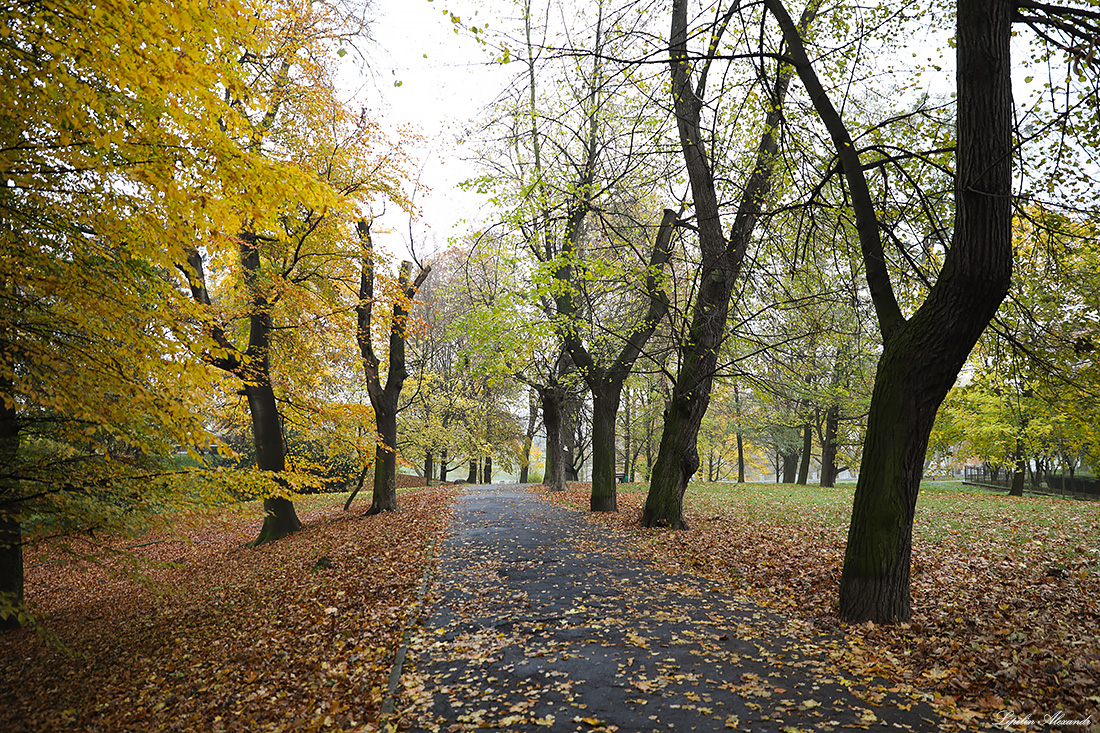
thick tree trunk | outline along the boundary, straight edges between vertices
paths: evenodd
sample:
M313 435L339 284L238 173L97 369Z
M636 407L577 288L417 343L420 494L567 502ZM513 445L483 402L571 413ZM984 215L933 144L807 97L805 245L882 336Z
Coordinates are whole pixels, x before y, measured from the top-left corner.
M1021 497L1024 495L1024 489L1026 474L1026 470L1024 462L1024 450L1023 441L1019 438L1017 438L1015 449L1015 461L1013 478L1009 494L1010 496Z
M1007 292L1012 267L1011 218L1012 112L1010 46L1013 3L1008 0L959 0L957 37L958 133L956 160L956 223L952 245L938 280L926 300L909 321L885 337L868 420L867 437L854 504L840 592L840 614L845 620L886 622L910 618L909 574L912 524L928 439L938 408L970 352Z
M468 467L467 483L474 484L478 483L479 473L478 459L470 459Z
M434 455L432 451L426 451L425 456L423 473L425 480L425 486L431 486L431 482L434 474Z
M910 565L912 525L928 439L938 408L970 352L1007 292L1012 266L1011 225L1012 113L1010 43L1014 4L1009 0L960 0L957 4L957 128L955 195L956 217L952 243L934 287L915 314L905 320L894 293L881 244L879 225L856 146L810 64L799 35L780 0L764 0L781 25L792 58L817 111L832 136L849 186L870 292L884 341L875 381L840 587L840 617L848 621L891 622L910 618Z
M695 91L705 85L705 78L695 82L688 50L687 0L674 0L669 44L672 93L680 141L693 196L702 261L699 286L688 333L681 347L681 366L665 415L665 423L641 522L646 526L685 528L681 504L689 481L698 469L697 435L708 406L715 368L725 333L731 294L770 187L778 144L777 132L791 75L790 67L779 66L753 170L746 184L728 240L723 235L721 217L701 114L704 104ZM805 28L816 14L816 3L811 2L801 22Z
M796 451L792 453L786 453L782 454L782 483L794 483L799 461L799 455Z
M618 390L611 386L593 392L592 459L592 488L590 502L590 510L596 512L617 512L616 459L616 434L615 427L621 392L621 384Z
M0 375L0 595L6 603L16 607L22 604L24 592L24 566L22 549L21 514L20 498L16 492L17 483L14 476L19 444L19 427L13 381L6 375ZM0 629L11 629L20 627L19 616L14 614L0 620ZM0 341L0 358L9 358L9 353L4 343ZM4 364L1 368L8 369L10 365Z
M566 474L565 455L562 444L562 401L560 391L556 384L538 389L543 411L543 421L546 431L547 467L544 483L550 491L560 491L566 489Z
M825 419L825 432L822 444L821 472L820 487L835 487L836 475L836 465L837 439L839 424L839 405L833 404L827 409Z
M260 384L249 384L245 387L253 428L253 436L257 459L257 468L263 471L271 471L277 474L285 470L285 453L280 420L273 390L265 378ZM249 544L255 546L280 539L300 529L302 525L290 500L279 497L266 497L263 502L265 517L259 536Z
M396 473L397 415L396 404L384 404L390 402L384 396L383 401L375 405L376 427L380 441L376 449L372 498L372 502L367 512L368 517L386 511L396 511L398 507L396 492ZM383 404L383 409L379 410L379 404Z
M808 421L803 427L803 445L796 483L799 485L807 485L812 454L812 426Z
M492 484L492 475L493 471L492 466L492 460L491 456L486 456L484 459L482 474L482 483L487 484Z

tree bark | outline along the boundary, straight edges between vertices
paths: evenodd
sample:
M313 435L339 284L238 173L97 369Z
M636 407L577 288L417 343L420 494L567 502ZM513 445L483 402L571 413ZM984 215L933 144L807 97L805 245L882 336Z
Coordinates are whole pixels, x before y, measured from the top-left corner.
M1026 474L1026 469L1024 461L1024 448L1022 439L1017 438L1015 449L1015 460L1013 477L1009 495L1021 498L1024 494L1024 489Z
M14 607L22 606L24 594L24 567L22 547L23 541L21 530L21 499L17 492L16 465L18 454L20 429L14 391L14 382L7 372L13 368L6 363L0 366L5 372L0 374L0 596ZM18 614L13 614L0 619L0 630L18 628L20 624ZM0 359L10 359L10 352L6 342L0 340Z
M828 407L825 417L825 431L822 443L822 449L820 487L834 487L836 479L836 465L837 439L839 424L839 405L834 403Z
M808 421L803 427L803 445L796 483L799 485L807 485L810 465L812 456L812 426Z
M482 478L482 483L487 484L492 484L492 475L493 471L492 466L492 460L491 456L486 456L483 463Z
M426 451L425 456L423 473L425 480L425 486L431 486L431 482L434 474L434 455L432 451Z
M562 444L562 397L560 387L555 384L547 386L537 387L543 411L543 421L546 432L547 460L547 467L544 483L550 491L566 490L566 475L565 456Z
M645 527L687 528L682 516L682 500L689 481L698 469L697 435L709 403L714 373L725 333L727 315L733 288L770 188L778 145L777 132L791 75L789 66L779 66L752 174L747 182L728 240L723 235L720 211L701 118L708 62L694 87L688 51L687 0L674 0L669 44L672 93L680 141L693 196L702 261L699 286L687 337L681 347L681 365L665 415L665 421L642 520ZM817 0L809 4L801 22L807 27L816 12ZM722 32L716 30L711 45L717 47Z
M877 219L855 145L809 64L800 36L779 0L764 0L779 21L799 73L820 116L832 136L849 185L870 290L884 342L875 382L840 587L840 616L847 621L893 622L910 618L910 564L913 520L928 440L938 408L972 348L1007 293L1012 268L1011 211L1012 121L1010 43L1014 4L1006 0L959 0L957 24L957 132L955 194L956 216L952 243L937 281L918 310L907 320L903 317L885 266Z

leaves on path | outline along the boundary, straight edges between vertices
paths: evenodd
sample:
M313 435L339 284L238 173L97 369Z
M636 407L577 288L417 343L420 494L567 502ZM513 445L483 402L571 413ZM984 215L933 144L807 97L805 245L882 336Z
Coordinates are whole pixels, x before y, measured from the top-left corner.
M28 595L71 655L40 643L29 631L0 636L2 695L0 729L13 732L76 729L120 731L254 731L375 730L382 696L398 642L411 617L432 547L448 526L453 489L423 489L400 494L400 511L367 518L339 510L343 495L303 497L301 515L306 527L286 539L256 548L243 547L255 534L254 514L217 512L180 518L174 530L128 543L154 587L137 583L116 563L111 571L79 564L55 565L63 557L41 553L28 557Z
M854 675L879 675L897 686L933 690L939 710L967 725L977 716L988 722L1007 710L1039 719L1062 711L1067 719L1097 718L1095 691L1100 685L1100 512L1098 504L948 491L923 493L914 529L912 621L894 626L842 624L836 617L836 601L852 490L794 486L766 487L754 485L695 491L695 486L685 497L686 532L641 529L637 520L645 500L644 487L620 488L618 514L587 516L628 539L637 557L654 558L682 571L712 578L789 617L793 634L800 626L807 632L834 631L843 635L844 643L826 651ZM555 502L580 509L587 507L590 486L578 483L565 492L543 494Z

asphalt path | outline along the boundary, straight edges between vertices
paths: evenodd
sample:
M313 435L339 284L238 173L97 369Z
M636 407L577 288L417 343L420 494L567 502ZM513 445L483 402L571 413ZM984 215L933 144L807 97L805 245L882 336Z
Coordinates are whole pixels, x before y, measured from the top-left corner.
M789 622L703 578L661 571L652 563L629 559L623 546L580 512L557 507L523 486L467 486L456 504L453 532L439 551L439 562L428 591L425 620L411 642L404 673L419 702L410 725L413 731L488 730L558 732L614 730L630 733L657 731L822 731L859 729L933 731L947 727L919 697L894 690L879 681L850 679L831 662L827 652L838 640L785 635Z

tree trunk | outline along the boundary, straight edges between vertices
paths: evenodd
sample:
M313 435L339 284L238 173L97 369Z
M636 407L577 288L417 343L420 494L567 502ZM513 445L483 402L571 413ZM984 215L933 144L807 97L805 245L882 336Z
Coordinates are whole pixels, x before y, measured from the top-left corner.
M821 474L820 483L822 487L835 487L836 475L836 455L837 447L836 443L839 425L839 405L833 404L827 408L825 419L825 432L822 444Z
M448 468L448 452L446 448L441 451L440 462L440 482L443 483L447 482Z
M799 452L782 453L782 483L794 483L799 462Z
M803 445L800 465L798 471L798 476L796 482L799 485L807 485L810 465L812 456L812 426L808 421L803 427Z
M467 483L474 484L478 484L479 472L478 459L470 459L468 469Z
M593 393L592 458L592 486L590 502L590 510L596 512L617 512L616 459L616 434L615 427L621 393L620 389L610 386L606 386Z
M372 500L366 515L370 516L386 511L396 511L398 507L396 493L396 463L397 425L396 404L392 404L383 394L383 399L374 405L376 426L380 441L376 448Z
M246 384L245 391L250 410L257 461L257 468L262 471L271 471L277 474L285 471L285 453L280 420L273 390L266 379L261 384ZM263 502L265 517L259 536L249 544L255 546L280 539L301 528L301 522L291 501L281 497L266 497Z
M350 493L343 507L343 511L348 511L354 499L362 489L365 482L365 477L369 469L368 465L364 465L359 474L356 487Z
M486 456L483 464L482 479L482 483L487 484L492 484L492 475L493 471L492 466L492 460L491 456Z
M544 483L550 491L566 490L566 475L565 456L561 440L562 426L562 401L559 386L551 385L547 387L538 388L543 411L543 421L546 432L547 462L546 473L544 477Z
M1015 449L1015 460L1013 477L1009 494L1010 496L1021 497L1024 495L1024 489L1026 474L1026 470L1024 462L1024 448L1022 439L1017 438Z
M22 605L24 594L24 567L22 545L20 499L16 490L17 484L14 476L18 454L20 430L13 381L7 374L0 374L0 595L3 599L2 605L11 605L13 609ZM20 624L17 612L0 619L0 630L18 628ZM0 358L9 359L11 353L4 342L0 342ZM0 366L5 371L11 368L7 363Z
M912 525L928 440L938 408L970 352L1006 294L1012 275L1012 120L1010 41L1014 4L1008 0L960 0L957 4L957 128L955 195L956 216L952 242L937 281L916 313L906 320L897 301L883 254L877 218L855 144L814 72L797 31L779 0L764 0L781 25L792 58L817 111L834 140L855 211L868 286L883 337L883 350L877 370L840 587L840 617L852 623L867 620L883 623L910 618L910 566Z
M425 480L425 486L431 486L431 482L434 472L434 454L431 450L425 452L424 470L423 472Z
M737 448L738 474L737 483L745 483L745 463L744 458L743 435L742 431L736 434Z

